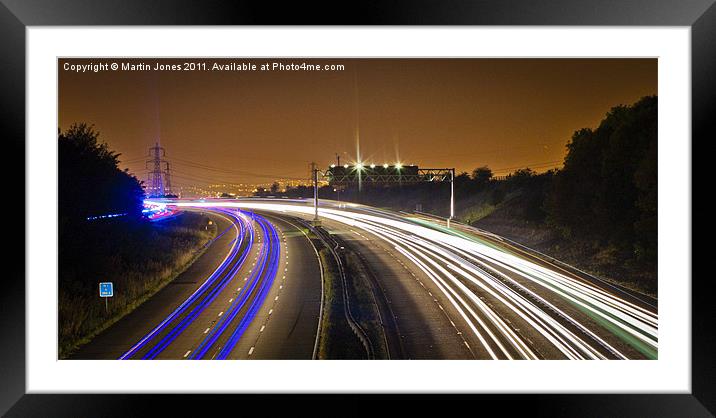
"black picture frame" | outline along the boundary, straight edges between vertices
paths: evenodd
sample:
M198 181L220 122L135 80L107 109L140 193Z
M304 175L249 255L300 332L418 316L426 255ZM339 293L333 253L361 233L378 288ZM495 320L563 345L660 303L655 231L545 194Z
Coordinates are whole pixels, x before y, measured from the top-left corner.
M570 0L411 1L336 3L329 5L298 2L279 5L268 2L228 2L180 0L133 0L111 1L55 0L0 0L0 103L6 151L6 182L24 176L25 136L25 53L27 26L120 25L427 25L686 26L691 28L692 114L692 156L707 159L705 154L693 153L693 146L713 139L709 123L716 114L716 11L714 0ZM712 416L716 411L716 335L713 324L715 310L709 288L710 275L692 275L692 335L691 394L565 394L471 395L481 408L492 406L503 412L558 416ZM129 416L149 414L144 405L151 403L169 407L181 415L208 414L212 409L245 401L244 395L215 396L210 403L196 395L93 395L25 394L25 264L7 261L0 291L0 412L9 416ZM6 260L25 259L25 225L33 220L25 218L24 187L21 200L14 189L12 219L4 228L12 253ZM692 260L704 263L708 246L696 246L693 238L706 235L705 228L692 233ZM370 411L376 404L342 396L340 402L351 406L351 412ZM696 190L703 179L693 168L705 166L692 159L692 190ZM315 398L304 397L279 402L288 405L297 402L315 409ZM418 398L425 413L440 406L429 398ZM703 218L693 213L691 222ZM669 278L683 281L688 286L688 278ZM460 405L464 401L459 399L449 404ZM405 400L397 400L394 405L404 405ZM16 221L22 215L24 223Z

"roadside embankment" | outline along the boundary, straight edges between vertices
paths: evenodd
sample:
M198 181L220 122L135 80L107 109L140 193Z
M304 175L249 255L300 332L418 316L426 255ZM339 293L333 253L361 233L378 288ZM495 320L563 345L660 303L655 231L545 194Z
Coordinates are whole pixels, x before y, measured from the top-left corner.
M59 324L58 340L59 358L67 357L102 331L138 307L189 267L205 250L210 240L217 235L217 225L205 215L185 212L178 216L158 222L150 223L107 222L94 225L72 237L71 242L60 242L60 252L65 251L64 257L60 257L58 306ZM114 282L114 294L107 303L98 295L98 282Z

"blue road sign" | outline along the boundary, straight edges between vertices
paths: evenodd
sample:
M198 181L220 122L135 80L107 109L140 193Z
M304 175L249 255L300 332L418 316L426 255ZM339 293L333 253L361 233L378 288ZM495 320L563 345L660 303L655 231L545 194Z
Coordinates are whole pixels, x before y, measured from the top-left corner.
M111 282L102 282L100 283L99 284L99 293L100 297L113 297L113 283Z

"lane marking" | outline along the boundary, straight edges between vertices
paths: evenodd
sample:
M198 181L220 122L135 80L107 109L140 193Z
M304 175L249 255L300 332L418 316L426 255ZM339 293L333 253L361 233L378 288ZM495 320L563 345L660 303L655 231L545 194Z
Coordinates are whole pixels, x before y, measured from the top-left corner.
M265 325L262 325L262 326L259 332L260 332L260 333L264 331L265 327Z
M249 349L248 354L250 356L251 356L254 350L254 347L253 346Z
M219 317L223 315L224 312L223 311L218 314Z
M191 350L190 350L186 352L183 357L185 358L189 357L188 356L191 352Z
M210 328L206 328L206 331L205 329L204 334L207 334L210 330Z

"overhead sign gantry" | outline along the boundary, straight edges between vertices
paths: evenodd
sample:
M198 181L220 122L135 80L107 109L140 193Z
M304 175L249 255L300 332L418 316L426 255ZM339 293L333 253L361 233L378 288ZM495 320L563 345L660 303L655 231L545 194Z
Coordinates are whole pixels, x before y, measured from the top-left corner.
M455 168L420 168L416 165L404 165L397 163L392 165L386 164L381 165L360 163L352 164L338 165L333 164L325 171L318 170L314 162L312 170L314 186L314 201L315 213L314 222L318 222L318 183L319 175L331 185L364 184L405 184L427 182L450 182L450 215L447 221L447 226L450 227L450 222L454 216L454 188Z

